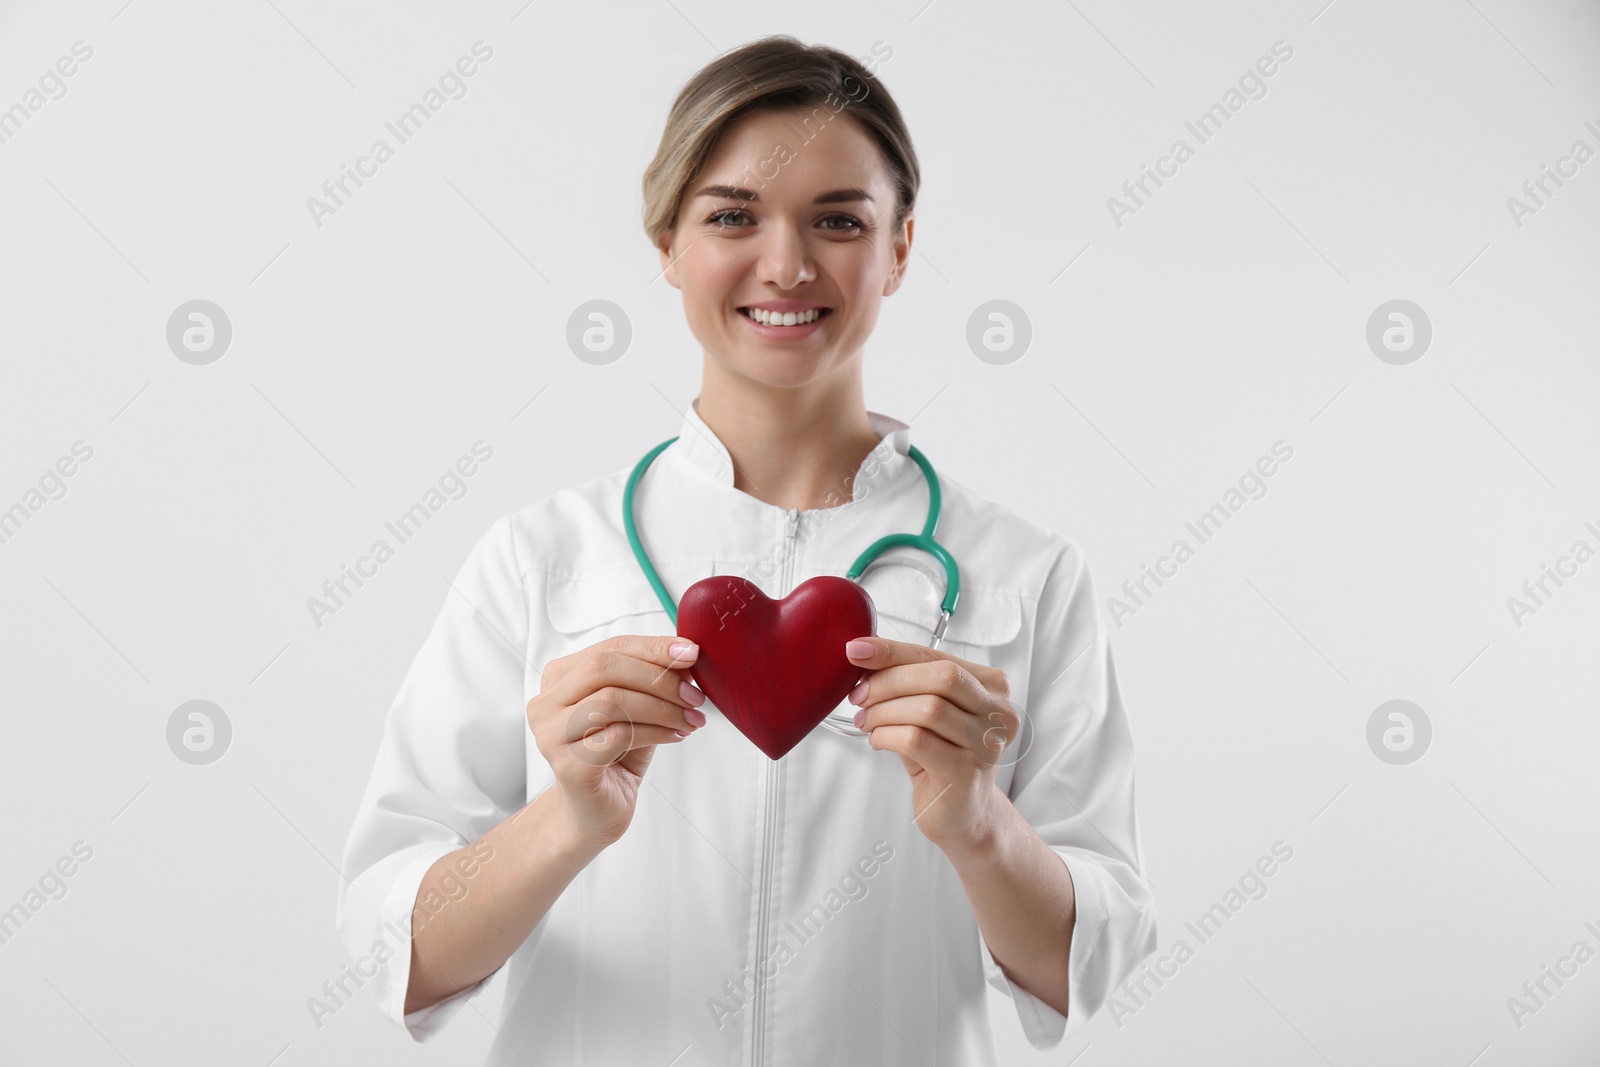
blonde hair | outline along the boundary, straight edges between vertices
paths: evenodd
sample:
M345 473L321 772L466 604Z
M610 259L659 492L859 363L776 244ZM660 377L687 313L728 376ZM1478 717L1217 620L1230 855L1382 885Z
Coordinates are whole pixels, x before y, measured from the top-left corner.
M877 144L897 194L891 232L897 233L914 205L921 175L908 131L896 103L871 72L853 57L824 45L806 45L790 35L773 35L751 42L708 63L685 84L672 105L656 154L643 173L644 228L653 246L659 247L662 237L676 225L683 194L700 171L726 127L756 111L813 108L841 98L844 102L821 113L820 121L827 122L835 109L854 118Z

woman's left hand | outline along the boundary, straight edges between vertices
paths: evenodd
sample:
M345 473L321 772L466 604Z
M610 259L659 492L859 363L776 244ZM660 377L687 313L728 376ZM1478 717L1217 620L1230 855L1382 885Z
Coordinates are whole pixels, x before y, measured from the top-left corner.
M1003 670L966 660L927 646L870 636L847 643L846 653L851 662L870 671L849 698L863 709L856 715L857 728L870 732L871 748L896 751L912 781L915 821L925 836L943 849L978 846L993 828L995 804L1006 800L993 783L1002 752L1020 732L1021 718L1009 700L1010 686ZM872 653L861 657L848 654L859 643L872 645Z

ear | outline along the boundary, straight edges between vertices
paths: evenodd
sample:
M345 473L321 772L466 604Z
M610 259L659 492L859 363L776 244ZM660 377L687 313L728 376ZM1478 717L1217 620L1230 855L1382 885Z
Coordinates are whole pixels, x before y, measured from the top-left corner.
M883 295L888 296L897 291L904 277L909 261L909 257L914 227L914 216L908 212L901 231L897 235L893 246L894 266L892 272L885 285Z
M672 247L675 236L675 230L668 230L662 235L660 244L658 248L663 275L670 285L681 290L681 285L676 275L675 259L672 254Z

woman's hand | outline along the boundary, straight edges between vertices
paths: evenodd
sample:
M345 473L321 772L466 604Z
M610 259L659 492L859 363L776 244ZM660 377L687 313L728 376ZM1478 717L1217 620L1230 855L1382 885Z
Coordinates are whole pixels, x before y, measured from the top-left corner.
M846 643L847 657L870 672L849 699L863 709L855 717L858 728L870 732L870 747L897 752L913 782L913 807L917 825L927 838L944 849L978 846L993 827L994 805L1005 798L993 784L1000 756L1021 730L1021 718L1009 701L1010 684L1002 670L968 661L926 646L871 636ZM862 656L849 654L868 646L873 650Z
M568 828L584 846L604 848L619 839L630 824L643 776L658 744L676 743L707 722L703 713L694 709L706 698L692 683L688 669L698 656L698 647L679 636L616 636L549 663L541 678L541 693L527 704L527 718L539 749L554 771Z

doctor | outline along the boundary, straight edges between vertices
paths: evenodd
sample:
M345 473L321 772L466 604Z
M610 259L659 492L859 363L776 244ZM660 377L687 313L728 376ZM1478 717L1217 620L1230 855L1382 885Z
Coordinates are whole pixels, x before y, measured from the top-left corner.
M1133 743L1090 573L1078 545L944 477L939 539L961 566L960 601L939 649L930 649L946 574L914 548L893 547L860 578L879 610L878 634L849 645L866 678L840 710L862 729L815 729L777 762L756 749L691 683L696 650L679 639L625 536L622 470L528 505L496 521L471 551L395 698L344 856L337 922L380 1011L421 1042L438 1033L504 968L505 1003L487 1063L988 1065L996 1062L984 982L1009 996L1030 1044L1046 1050L1083 1024L1157 943L1135 812ZM740 574L777 599L813 575L840 575L879 536L923 527L930 486L909 455L910 427L864 406L862 360L883 299L899 290L909 259L919 169L900 112L881 84L844 53L775 36L717 58L683 87L645 180L646 226L703 352L702 389L636 488L637 532L671 597L708 575Z

